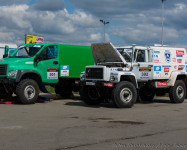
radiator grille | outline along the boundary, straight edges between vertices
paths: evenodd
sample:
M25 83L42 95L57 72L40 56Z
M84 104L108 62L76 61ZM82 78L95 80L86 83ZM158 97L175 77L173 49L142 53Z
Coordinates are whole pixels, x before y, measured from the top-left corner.
M0 65L0 75L6 75L7 69L7 65Z
M86 68L86 78L89 79L103 79L103 68Z

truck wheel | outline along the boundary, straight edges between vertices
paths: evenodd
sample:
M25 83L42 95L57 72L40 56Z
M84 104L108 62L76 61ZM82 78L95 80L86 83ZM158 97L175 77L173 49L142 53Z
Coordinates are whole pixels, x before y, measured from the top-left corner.
M112 100L115 106L119 108L131 108L134 104L136 102L137 96L137 92L135 87L132 83L127 81L122 81L124 82L119 83L114 89L112 93Z
M144 86L140 89L139 94L139 95L142 101L150 102L153 101L155 94L155 90L148 87L146 86Z
M81 98L86 104L91 105L99 105L101 102L101 97L99 93L96 88L97 87L82 86L80 90L80 94Z
M30 79L25 79L23 80L17 85L16 92L18 99L18 101L22 103L23 104L34 104L38 97L39 93L39 89L38 85L34 80Z
M170 86L169 93L170 101L173 103L182 103L184 100L186 96L186 87L183 81L181 80L176 80L175 85L171 87Z

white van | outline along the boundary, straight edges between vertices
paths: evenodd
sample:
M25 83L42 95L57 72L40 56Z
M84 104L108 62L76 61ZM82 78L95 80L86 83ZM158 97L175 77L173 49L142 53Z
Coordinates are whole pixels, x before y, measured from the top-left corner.
M17 45L16 44L12 44L0 43L0 59L3 58L5 47L6 46L10 47L9 48L9 52L17 49Z

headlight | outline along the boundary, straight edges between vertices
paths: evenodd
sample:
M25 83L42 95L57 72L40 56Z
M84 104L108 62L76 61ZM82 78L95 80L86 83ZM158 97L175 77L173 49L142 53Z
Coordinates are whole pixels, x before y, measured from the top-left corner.
M111 76L110 79L110 81L115 81L115 77L113 76Z
M17 72L19 71L15 70L14 71L10 71L8 74L8 77L16 77L17 76Z
M80 78L80 80L85 80L85 72L83 73L81 73Z

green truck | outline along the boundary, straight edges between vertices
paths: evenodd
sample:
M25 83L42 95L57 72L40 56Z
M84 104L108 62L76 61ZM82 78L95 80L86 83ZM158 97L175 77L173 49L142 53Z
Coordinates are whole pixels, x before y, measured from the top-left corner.
M55 88L55 92L65 98L69 97L72 93L72 91L78 91L79 87L74 82L80 79L80 73L85 70L85 66L95 64L92 55L91 50L89 46L83 46L62 44L36 43L31 43L29 44L24 44L18 47L17 50L7 57L0 60L0 99L5 99L13 95L13 93L17 95L17 100L24 104L33 104L37 99L40 91L47 92L44 85L50 85Z

